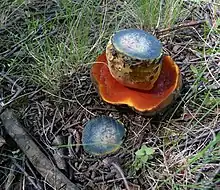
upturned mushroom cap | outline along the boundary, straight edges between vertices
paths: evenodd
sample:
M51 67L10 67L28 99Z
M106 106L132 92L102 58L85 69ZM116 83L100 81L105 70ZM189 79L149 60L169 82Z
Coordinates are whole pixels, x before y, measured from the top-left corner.
M87 152L94 155L104 155L110 153L111 153L119 149L119 148L122 143L123 138L125 134L125 129L122 123L121 123L110 117L106 116L100 116L95 118L88 121L82 133L82 141L84 149Z
M137 29L126 29L118 31L112 36L112 37L111 41L116 50L117 51L134 59L143 60L153 60L161 56L162 48L162 46L160 42L157 38L143 30Z
M180 90L182 85L181 75L179 69L179 68L170 56L164 56L162 63L162 66L160 74L152 89L148 91L142 91L129 88L125 86L120 83L114 78L112 76L107 65L106 54L104 53L97 58L97 62L92 66L91 71L91 77L96 85L99 94L103 100L111 104L118 105L124 104L130 106L135 110L139 112L143 113L147 115L153 115L160 111L166 107L171 104L172 101L176 99L179 95Z

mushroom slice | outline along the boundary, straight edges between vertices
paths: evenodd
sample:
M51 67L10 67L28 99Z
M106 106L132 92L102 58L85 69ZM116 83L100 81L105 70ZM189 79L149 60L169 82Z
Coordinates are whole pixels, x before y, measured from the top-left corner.
M82 140L83 146L85 151L93 155L105 155L114 152L119 149L121 144L122 144L123 138L125 134L125 129L122 123L110 117L106 116L99 116L88 121L82 133Z

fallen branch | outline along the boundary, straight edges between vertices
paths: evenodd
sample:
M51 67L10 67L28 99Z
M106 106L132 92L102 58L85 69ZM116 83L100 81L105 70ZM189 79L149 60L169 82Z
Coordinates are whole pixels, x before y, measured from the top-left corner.
M128 184L128 182L124 175L124 173L121 168L117 162L115 158L111 157L108 157L104 159L103 162L106 166L112 166L118 171L122 178L124 182L124 184L126 188L126 190L131 190L131 189Z
M3 78L7 79L12 85L13 87L14 85L17 89L16 93L14 94L8 102L2 104L2 102L5 100L1 98L0 101L1 104L5 107L11 104L19 95L23 90L25 88L20 87L16 82L17 81L14 81L5 74L1 72L0 71L0 76Z
M12 110L8 109L4 109L6 110L0 115L0 117L5 128L7 132L14 140L25 154L30 161L36 169L45 179L54 189L58 190L79 190L79 188L74 184L61 172L55 166L38 147L28 134L26 132L23 128L14 114Z
M181 24L168 28L163 29L156 31L155 32L155 33L161 35L159 34L164 33L180 29L189 27L198 25L203 24L207 21L204 20L200 20L202 21L192 21L185 23Z
M11 165L19 169L33 186L35 189L40 190L44 190L37 184L36 184L34 180L29 176L25 170L26 169L24 169L17 163L15 159L13 159L13 165ZM10 188L5 188L8 189Z

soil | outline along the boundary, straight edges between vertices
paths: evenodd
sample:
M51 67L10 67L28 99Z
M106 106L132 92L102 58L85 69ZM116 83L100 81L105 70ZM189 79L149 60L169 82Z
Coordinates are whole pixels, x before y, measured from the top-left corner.
M24 88L19 96L10 107L15 111L20 121L25 129L37 143L41 149L68 178L82 189L90 190L117 189L125 189L124 182L119 172L113 166L108 166L102 161L106 158L114 158L116 163L121 167L132 190L133 189L152 189L152 184L161 183L161 189L171 189L171 185L164 183L164 180L170 177L175 181L180 183L187 179L190 184L205 178L202 176L194 175L190 177L186 176L187 168L179 170L186 162L186 157L190 155L193 151L201 149L201 145L205 146L212 138L212 132L216 134L219 130L220 121L216 121L208 130L207 127L212 122L214 113L207 114L202 123L195 124L193 129L188 130L189 122L193 117L193 113L189 111L195 111L196 105L200 105L209 88L213 94L218 92L218 88L212 85L214 80L210 73L205 73L205 77L209 80L207 83L201 82L193 88L196 80L195 75L191 69L191 65L197 65L205 58L197 52L193 51L195 48L202 49L202 40L197 33L203 34L203 27L201 23L192 27L190 26L172 31L157 33L156 34L163 43L164 51L172 57L179 66L183 77L183 87L179 98L165 112L160 113L153 117L148 117L140 114L123 105L115 106L104 102L99 96L90 78L90 66L86 65L78 67L70 76L65 76L62 80L59 87L60 91L54 94L38 86L20 80L18 84ZM104 156L92 156L86 153L80 145L83 127L92 118L101 115L106 115L121 121L125 126L127 132L122 146L117 152ZM46 185L47 189L51 189L50 188L21 151L11 137L9 137L0 122L0 135L3 139L0 143L0 164L2 172L0 174L0 183L3 185L7 181L8 169L15 171L10 174L15 176L14 183L11 188L19 189L22 185L23 176L18 174L26 172L25 177L31 177L33 181L28 180L24 180L25 189L35 189L34 184L42 188ZM132 167L134 160L135 153L144 144L155 149L155 154L146 167L139 171L134 171ZM6 81L0 85L3 87L2 94L6 96L11 94L12 83ZM219 81L219 74L216 68L217 60L213 57L214 62L210 62L209 68ZM11 161L11 156L25 170L23 171L15 168ZM189 102L196 93L199 93L201 98L194 99L195 104L189 104ZM208 168L209 173L216 172L216 168ZM61 148L55 148L55 145L68 145ZM17 76L9 76L12 80L16 81ZM70 144L75 144L75 146L70 146Z

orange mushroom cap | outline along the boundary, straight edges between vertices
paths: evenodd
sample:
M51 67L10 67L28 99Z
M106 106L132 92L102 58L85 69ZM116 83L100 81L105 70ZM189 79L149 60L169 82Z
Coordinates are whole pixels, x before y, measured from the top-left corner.
M148 91L141 91L124 86L114 79L111 74L107 65L107 61L105 52L98 57L96 63L94 63L91 69L91 77L95 83L97 87L99 94L103 100L111 104L119 105L123 104L127 105L140 112L146 112L153 114L161 110L169 105L179 94L182 84L181 76L179 68L170 56L164 56L162 63L161 73L159 77L155 83L153 88Z

